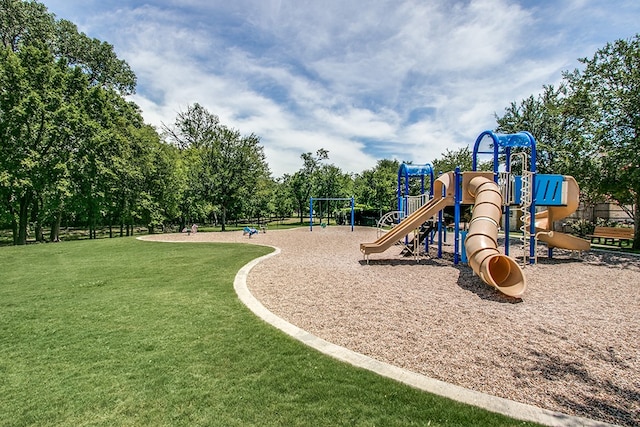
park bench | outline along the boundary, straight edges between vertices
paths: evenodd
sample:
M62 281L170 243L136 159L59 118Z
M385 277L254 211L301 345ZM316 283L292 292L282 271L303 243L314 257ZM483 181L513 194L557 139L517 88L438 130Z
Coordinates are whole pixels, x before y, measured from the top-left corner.
M623 241L628 242L634 239L634 229L630 227L604 227L596 226L593 234L589 235L593 244L596 238L599 244L603 238L604 240L604 244L613 244L616 240L621 248Z

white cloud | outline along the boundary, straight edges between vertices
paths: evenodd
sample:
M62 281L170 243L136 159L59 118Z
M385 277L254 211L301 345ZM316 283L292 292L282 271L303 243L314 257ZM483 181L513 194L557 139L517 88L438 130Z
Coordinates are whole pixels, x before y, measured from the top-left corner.
M447 148L456 149L472 144L479 133L495 126L493 113L502 113L507 104L540 92L543 84L557 84L562 70L577 66L576 57L591 55L608 41L626 36L640 15L640 7L636 1L622 0L613 7L606 0L574 0L570 2L531 3L512 0L408 0L354 1L269 0L203 1L195 0L160 0L139 6L123 0L112 0L87 8L82 0L51 0L47 3L75 13L72 17L84 32L114 44L117 52L129 62L138 76L139 93L132 98L142 107L146 121L156 124L173 122L177 112L198 101L228 125L260 136L275 176L300 169L300 154L323 148L330 150L330 160L346 171L356 172L374 166L377 158L390 157L422 163L438 158ZM427 112L413 117L413 111Z

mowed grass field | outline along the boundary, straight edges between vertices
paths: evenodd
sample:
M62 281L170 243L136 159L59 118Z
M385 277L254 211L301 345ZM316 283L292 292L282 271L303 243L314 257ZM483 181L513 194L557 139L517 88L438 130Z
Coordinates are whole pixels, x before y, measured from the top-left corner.
M256 318L237 298L233 289L233 278L242 265L272 249L250 245L142 242L131 238L122 238L0 248L0 426L383 426L472 425L495 426L531 425L425 393L342 363L310 349Z

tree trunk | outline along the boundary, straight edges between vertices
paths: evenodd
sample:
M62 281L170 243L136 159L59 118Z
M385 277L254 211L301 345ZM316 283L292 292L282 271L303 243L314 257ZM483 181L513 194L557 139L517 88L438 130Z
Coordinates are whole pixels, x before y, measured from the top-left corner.
M226 229L226 207L224 206L222 206L221 225L221 231L223 231L223 233Z
M12 225L13 245L18 245L18 232L19 226L18 228L18 223L15 219L15 215L12 215Z
M16 244L19 245L26 245L27 239L28 215L28 208L30 204L31 198L30 192L28 192L20 198L19 224L18 225L18 238Z
M88 203L88 215L89 235L89 239L95 239L95 226L96 222L94 212L94 202L92 197L90 196Z
M40 198L36 197L34 200L33 206L31 214L31 221L34 225L35 240L40 243L44 242L44 237L42 224L39 218L40 210L40 202L41 204Z
M303 205L305 205L301 202L298 203L298 208L299 220L300 224L303 224Z
M635 250L640 250L640 192L636 192L636 197L634 209L634 236L632 248Z
M57 212L54 218L51 223L50 237L50 241L53 242L59 242L60 240L59 235L60 231L61 217L61 212Z
M10 200L9 196L6 201L7 203L7 208L9 212L11 219L12 241L13 245L17 245L18 243L18 223L16 220L16 213L14 208L10 201Z

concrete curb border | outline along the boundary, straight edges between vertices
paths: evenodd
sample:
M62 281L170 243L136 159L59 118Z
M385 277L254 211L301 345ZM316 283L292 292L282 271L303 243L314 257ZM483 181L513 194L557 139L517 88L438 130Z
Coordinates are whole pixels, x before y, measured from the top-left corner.
M534 422L550 426L560 426L565 427L572 426L601 427L614 425L599 421L569 415L513 401L453 385L382 362L340 346L333 344L305 331L277 316L260 303L249 290L246 283L249 272L259 263L273 256L280 254L280 248L268 246L274 248L274 252L253 260L241 268L236 275L234 281L234 288L239 298L253 313L266 322L305 344L319 351L336 359L373 372L427 392L435 394L463 403L475 406L520 420Z

